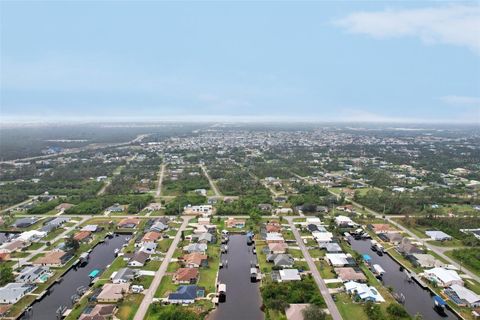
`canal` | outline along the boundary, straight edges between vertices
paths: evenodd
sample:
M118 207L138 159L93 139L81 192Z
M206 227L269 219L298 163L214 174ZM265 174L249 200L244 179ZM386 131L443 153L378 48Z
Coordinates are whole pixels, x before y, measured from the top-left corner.
M457 316L447 309L443 315L439 314L434 308L433 297L432 293L428 290L423 288L417 283L415 281L409 282L404 272L400 271L400 265L388 255L379 256L376 252L371 249L371 244L370 240L356 240L352 237L350 237L350 241L352 248L361 254L368 254L372 259L372 264L378 264L386 271L383 277L383 284L387 287L389 286L393 288L393 292L405 295L405 301L404 305L408 313L413 316L419 312L423 317L423 319L433 320L440 319L458 319Z
M210 315L209 320L260 320L264 319L264 315L260 308L262 304L259 288L259 283L254 283L250 282L250 270L251 262L256 263L256 256L251 252L255 245L247 246L247 235L230 235L230 239L228 245L228 253L221 256L223 262L228 261L228 265L220 270L219 275L219 282L226 284L226 301L219 304L218 308Z
M57 319L56 314L57 309L61 306L65 306L70 309L72 305L71 297L76 294L76 289L82 286L87 287L90 283L89 273L95 269L99 269L103 271L115 258L114 250L122 247L129 235L119 235L110 239L106 238L104 242L97 245L90 254L88 264L82 267L77 268L71 268L63 277L62 281L51 286L49 292L40 301L36 302L32 305L31 311L24 315L21 319L46 320L52 320Z

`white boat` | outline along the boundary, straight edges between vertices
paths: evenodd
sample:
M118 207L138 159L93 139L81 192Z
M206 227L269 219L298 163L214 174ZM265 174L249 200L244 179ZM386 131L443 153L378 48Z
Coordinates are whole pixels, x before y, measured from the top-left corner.
M373 264L372 267L372 271L378 276L383 276L385 274L385 270L378 264Z

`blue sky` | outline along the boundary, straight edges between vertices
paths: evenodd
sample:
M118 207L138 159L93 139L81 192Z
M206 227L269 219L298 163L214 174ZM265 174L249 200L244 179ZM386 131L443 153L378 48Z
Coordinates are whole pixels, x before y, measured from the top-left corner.
M6 121L55 120L59 119L80 120L282 120L404 122L480 122L480 2L413 1L405 2L366 1L342 2L193 2L125 1L41 2L1 1L1 52L0 115Z

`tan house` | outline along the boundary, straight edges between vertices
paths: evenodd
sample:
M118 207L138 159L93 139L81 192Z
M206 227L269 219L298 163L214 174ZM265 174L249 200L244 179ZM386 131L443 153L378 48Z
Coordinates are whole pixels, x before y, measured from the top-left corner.
M192 252L194 253L186 254L184 255L182 261L183 259L184 266L188 268L197 268L199 267L208 265L208 256L197 252Z
M100 302L116 302L123 298L124 295L129 292L130 283L122 283L116 284L110 283L106 283L103 287L101 292L100 293L97 297L97 301Z
M86 242L90 241L91 236L91 232L89 231L80 231L76 233L75 233L73 237L74 240L81 242Z
M67 255L67 253L63 251L50 251L52 252L48 252L42 257L37 258L32 264L34 265L51 266L51 267L62 266L69 259L70 255Z

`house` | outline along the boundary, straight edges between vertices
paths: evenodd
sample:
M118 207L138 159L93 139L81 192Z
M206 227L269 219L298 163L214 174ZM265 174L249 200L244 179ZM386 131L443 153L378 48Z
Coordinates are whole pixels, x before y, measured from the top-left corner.
M139 252L144 252L150 255L155 253L157 247L157 243L153 242L146 242L142 244L139 250Z
M34 230L31 230L23 232L16 238L16 240L28 243L31 242L39 240L44 237L45 237L47 233L45 232Z
M320 246L320 248L324 248L328 253L342 253L343 251L339 244L335 242L330 242L326 243L322 243Z
M306 220L305 224L313 224L319 226L321 225L321 221L320 218L316 217L307 217Z
M167 230L169 228L167 224L165 224L161 221L157 221L150 227L150 231L161 232Z
M189 204L183 208L184 212L184 214L189 215L197 215L210 216L213 212L213 206L211 205L199 205L193 206Z
M136 218L124 218L126 219L122 219L118 224L119 229L120 228L131 229L136 228L140 222L140 219Z
M348 217L340 215L340 216L335 217L335 222L337 226L346 228L347 227L353 227L357 225L356 223L355 223Z
M415 245L411 243L411 241L407 238L403 238L399 245L397 247L397 251L404 255L408 255L416 253L423 253L423 250L422 250Z
M87 231L80 231L76 233L75 233L73 237L74 240L81 242L89 242L91 239L91 232Z
M285 243L269 243L268 245L269 251L270 253L277 254L281 254L285 253L288 247L289 246Z
M145 234L141 239L141 243L145 243L154 242L158 241L162 236L159 232L155 231L150 231L146 233Z
M283 237L281 233L270 232L272 233L266 233L266 237L265 239L267 244L274 243L283 243L285 242Z
M93 233L98 231L102 228L97 225L86 225L80 230L83 231L88 231Z
M196 285L182 285L177 288L177 291L169 294L167 300L169 303L178 304L190 304L194 303L196 298L204 297L205 293L205 289Z
M442 267L444 264L438 260L433 256L429 254L415 253L413 254L407 255L406 258L411 261L414 266L424 268Z
M128 266L135 267L143 267L150 258L150 256L148 253L141 251L137 251L136 253L128 255L126 253L125 257L130 259L128 261Z
M21 283L34 283L38 282L42 283L46 281L48 278L50 274L49 269L48 267L34 266L26 266L26 267L22 269L16 277L14 282Z
M193 243L184 247L183 250L185 252L191 253L196 252L201 253L205 253L207 249L207 245L203 243Z
M272 210L273 206L270 204L259 204L258 207L261 211L268 212L270 212Z
M300 281L301 279L301 277L298 270L296 269L281 269L283 270L279 270L279 282L294 281Z
M112 318L115 313L117 309L116 305L112 304L97 304L92 308L85 308L82 314L80 315L79 320L107 320Z
M383 241L393 243L391 244L397 245L402 242L403 237L400 233L394 232L390 232L388 233L379 233L378 235Z
M62 203L58 205L55 208L56 211L58 212L62 212L62 213L69 209L73 207L75 205L68 203Z
M351 256L352 255L341 253L326 253L325 258L330 264L331 265L335 267L339 267L355 265L356 264L354 260Z
M225 224L227 228L244 228L245 226L245 220L241 219L237 219L232 217L230 217L226 220Z
M195 284L197 281L199 274L199 272L197 268L179 268L175 273L173 276L173 282L177 283L188 284Z
M349 294L353 294L354 295L363 301L380 302L384 302L385 300L375 288L366 284L353 281L348 281L350 282L345 283L345 289Z
M207 233L195 234L192 237L192 241L194 241L198 243L203 243L205 244L214 242L215 237L211 234L206 232Z
M125 294L129 292L130 283L120 283L116 284L112 283L106 283L102 288L102 290L95 299L99 302L105 303L106 302L117 302L122 299Z
M268 222L265 228L267 233L279 233L281 231L282 227L279 222Z
M18 240L13 240L9 242L7 242L5 243L0 246L0 252L3 253L11 253L21 249L26 246L25 242Z
M427 231L424 233L432 239L432 240L441 241L452 240L452 237L442 231Z
M311 233L313 237L319 244L324 243L328 243L332 242L333 234L330 232L322 232L316 231Z
M57 217L52 220L46 223L40 230L40 231L48 233L58 228L62 225L70 220L69 218L61 217Z
M105 210L105 212L110 213L120 213L125 211L125 206L117 203L109 207Z
M34 285L22 283L8 283L8 284L0 288L0 304L13 304L17 302L27 294L35 289Z
M294 262L294 258L289 254L279 254L274 257L273 262L276 267L289 268L293 266Z
M397 230L393 228L388 224L369 224L368 223L367 228L371 230L376 234L383 233L398 232Z
M112 274L110 278L112 282L112 283L116 284L121 283L128 283L132 281L137 275L137 271L129 268L122 268L117 271L113 273Z
M182 260L185 267L191 268L206 267L208 264L208 257L207 255L196 252L188 254L187 254L183 256Z
M448 288L444 290L444 293L455 303L460 306L466 306L470 308L480 307L480 295L479 295L465 287L457 284L453 284Z
M292 208L284 207L279 208L275 209L275 214L292 214L293 212Z
M30 217L26 218L21 218L16 220L12 225L12 227L17 228L25 228L29 227L35 223L36 223L38 219L34 217Z
M71 259L73 255L71 254L67 254L66 252L62 251L51 251L47 253L42 257L37 258L32 264L37 265L55 267L59 267L66 263L67 261Z
M162 204L160 203L150 203L145 209L146 211L150 211L150 212L154 211L158 211L162 209Z
M464 282L463 281L456 271L447 269L440 267L435 267L435 268L424 271L424 277L430 281L435 283L440 286L447 287L451 286L455 284L463 286Z
M345 267L341 267L339 268L334 268L334 270L338 277L344 282L354 281L359 282L364 282L368 281L365 275L359 268Z

